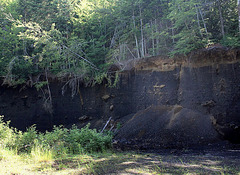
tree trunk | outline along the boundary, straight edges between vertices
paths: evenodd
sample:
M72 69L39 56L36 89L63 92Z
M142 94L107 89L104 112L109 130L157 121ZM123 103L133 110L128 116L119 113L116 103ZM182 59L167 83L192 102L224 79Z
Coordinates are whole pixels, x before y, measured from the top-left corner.
M195 6L196 12L198 25L199 29L199 30L201 37L203 37L202 30L201 32L201 27L199 17L198 9L196 5Z
M140 20L141 34L141 47L142 45L141 50L141 57L144 57L145 56L144 49L144 41L143 26L142 11L141 10L140 3L139 6L139 10L140 16Z
M239 33L240 31L240 0L237 0L238 12L239 26Z
M174 36L175 36L173 23L171 20L171 24L172 38L172 42L175 43L175 39Z
M152 55L155 56L155 46L154 35L154 31L153 27L154 27L152 20L151 23L151 27L152 41Z
M222 13L221 5L219 0L218 1L218 6L220 19L221 27L221 31L223 38L225 36L224 25L224 23Z
M134 31L134 35L136 46L137 58L140 58L139 50L138 41L135 31ZM134 14L133 12L133 18L132 16L133 20L133 24L134 30L136 29L135 19Z
M199 10L202 20L205 30L207 36L208 38L208 33L205 21L203 15L202 11L199 7L198 10Z
M157 35L156 40L156 55L160 54L159 53L159 42L160 44L159 37L159 33L158 28L157 21L155 18L155 30L157 31L155 31ZM158 23L161 25L161 22Z

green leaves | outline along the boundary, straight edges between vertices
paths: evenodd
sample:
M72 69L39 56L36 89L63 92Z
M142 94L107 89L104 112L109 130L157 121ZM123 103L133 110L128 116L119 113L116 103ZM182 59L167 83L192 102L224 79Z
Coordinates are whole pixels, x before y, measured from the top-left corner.
M22 82L27 81L29 76L38 75L47 71L53 74L58 78L62 77L77 78L86 81L99 81L98 77L105 76L109 65L115 62L124 69L129 60L133 59L153 56L158 55L165 55L186 54L196 49L205 47L209 43L220 42L229 47L238 46L238 19L236 3L234 0L225 1L221 0L209 0L205 1L193 0L118 0L24 0L1 0L0 5L0 76L4 76L7 83L14 82ZM223 39L223 34L226 35Z
M201 15L199 9L199 5L201 8L201 3L196 0L174 0L170 3L170 12L168 16L168 17L172 22L173 24L172 29L174 33L172 37L174 41L173 45L174 49L171 53L170 55L174 55L179 53L182 54L186 54L192 51L193 50L204 47L206 43L203 37L203 35L202 28L205 23L204 18L201 22L199 16Z
M45 133L40 133L36 130L36 126L34 125L29 128L25 132L17 131L17 129L10 127L9 124L11 122L4 122L2 118L4 117L0 115L0 139L1 147L4 148L14 149L19 153L24 153L22 152L30 153L34 151L34 149L39 148L45 149L53 151L54 156L59 157L57 156L62 156L65 154L80 154L84 152L101 152L112 148L112 134L104 134L100 133L95 129L89 129L90 123L84 127L80 129L74 125L69 129L65 128L61 126L57 127L55 125L51 132L46 131Z
M226 36L221 40L221 44L225 46L233 48L240 47L240 36L234 36L228 35Z

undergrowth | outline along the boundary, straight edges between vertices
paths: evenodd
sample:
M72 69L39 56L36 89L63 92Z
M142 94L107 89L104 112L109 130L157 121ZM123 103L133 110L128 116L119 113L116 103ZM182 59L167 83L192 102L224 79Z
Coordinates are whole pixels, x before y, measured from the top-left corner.
M108 134L99 133L96 129L90 129L88 125L80 129L73 125L72 128L68 129L61 126L57 127L55 126L51 132L46 131L45 133L38 132L34 125L26 130L25 132L19 131L15 128L9 126L9 122L3 122L3 116L0 116L0 160L7 158L10 155L18 156L18 155L30 157L32 161L33 160L37 162L46 162L51 161L55 159L62 158L68 155L71 155L87 153L102 152L109 150L112 146L112 135L108 133Z

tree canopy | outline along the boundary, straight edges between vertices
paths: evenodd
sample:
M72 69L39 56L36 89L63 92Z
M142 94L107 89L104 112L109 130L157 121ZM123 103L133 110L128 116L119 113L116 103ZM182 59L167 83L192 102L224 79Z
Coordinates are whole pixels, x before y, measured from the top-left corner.
M75 78L90 84L99 83L105 78L109 76L107 72L108 66L114 63L118 63L123 68L129 60L159 55L165 55L186 54L196 49L205 48L216 43L224 46L233 47L237 47L240 45L239 38L239 8L239 1L233 0L152 0L153 1L145 0L1 0L0 5L0 76L4 78L4 83L10 85L29 83L33 85L43 81L40 78L50 74L60 79L69 78Z

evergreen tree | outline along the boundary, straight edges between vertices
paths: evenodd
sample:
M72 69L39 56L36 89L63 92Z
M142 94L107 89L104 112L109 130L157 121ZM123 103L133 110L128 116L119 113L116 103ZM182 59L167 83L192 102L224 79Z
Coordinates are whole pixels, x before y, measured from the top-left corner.
M215 43L220 43L225 46L234 47L240 46L239 33L239 18L240 14L239 5L239 1L233 0L226 1L222 0L206 0L202 1L198 0L140 0L0 0L0 76L5 77L7 84L21 83L25 82L32 76L43 74L47 72L54 74L57 78L64 77L75 77L90 81L94 79L102 79L107 76L107 69L109 64L118 63L123 69L129 60L158 55L165 55L186 54L195 49L203 48Z
M181 53L185 54L195 49L205 47L203 46L207 44L208 36L207 32L206 30L204 34L203 24L202 26L200 20L199 7L202 5L196 0L173 0L170 5L170 10L169 19L172 21L173 25L173 30L175 31L175 35L171 37L175 38L174 49L171 54L179 53ZM203 18L203 23L205 23L204 19Z

